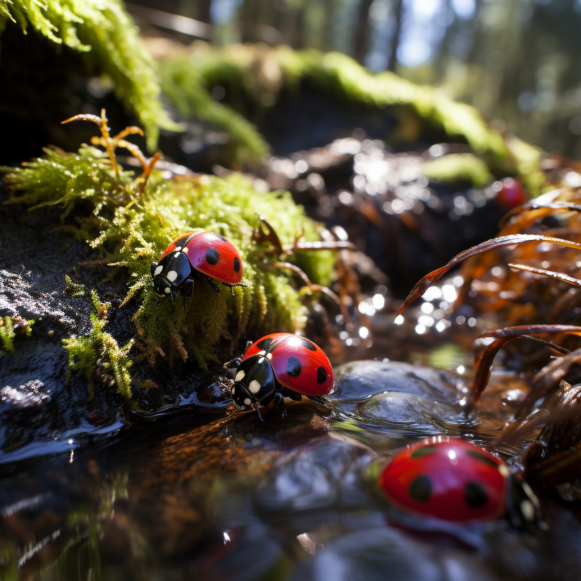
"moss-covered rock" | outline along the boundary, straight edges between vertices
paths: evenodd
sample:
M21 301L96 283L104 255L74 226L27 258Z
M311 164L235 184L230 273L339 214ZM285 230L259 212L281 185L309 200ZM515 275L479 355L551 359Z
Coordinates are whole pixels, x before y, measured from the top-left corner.
M217 85L225 87L231 106L248 115L248 102L255 108L268 109L277 103L285 93L296 92L301 82L306 82L332 100L343 100L381 110L390 107L401 109L398 139L407 140L410 132L417 137L417 129L410 130L409 125L426 124L441 132L447 140L465 142L484 160L491 173L503 176L507 173L530 174L537 172L541 151L513 137L508 138L486 121L474 107L452 101L438 89L414 84L390 72L373 74L349 57L339 53L322 53L313 50L294 51L287 47L270 48L253 45L241 45L213 48L199 41L187 52L178 54L164 61L160 68L164 92L182 113L213 121L227 130L249 151L260 153L265 147L258 132L242 122L242 118L213 99L209 91Z
M155 170L148 182L142 177L134 178L132 172L120 170L106 153L89 146L84 146L75 154L68 154L56 149L46 149L45 155L19 168L6 168L5 181L12 195L8 203L23 203L38 211L53 205L62 205L63 228L99 251L91 263L116 266L121 276L129 276L130 287L121 308L135 296L139 306L134 317L138 338L139 359L146 358L152 366L160 356L171 363L177 358L184 360L193 359L204 368L214 356L214 344L221 342L222 349L231 353L248 338L275 331L296 331L304 325L305 317L298 291L287 273L275 264L279 258L268 244L255 243L252 236L264 217L275 230L282 243L291 247L298 236L303 235L305 240L318 240L317 227L292 200L288 193L257 191L248 179L234 173L227 179L197 175L184 178L167 178ZM158 304L151 284L150 263L157 260L167 245L181 234L199 229L215 232L228 238L238 249L243 260L245 288L225 289L217 296L205 285L196 286L194 297L183 302L166 300ZM287 260L300 265L313 282L327 285L330 281L333 259L327 252L288 251ZM102 335L104 321L93 315L93 332L89 338L72 340L66 344L71 353L73 368L82 367L88 378L93 373L86 368L96 363L96 354L86 354L95 343L106 345ZM130 396L129 382L121 372L115 373L118 389ZM66 220L70 213L74 214L74 222ZM75 362L75 356L85 363Z

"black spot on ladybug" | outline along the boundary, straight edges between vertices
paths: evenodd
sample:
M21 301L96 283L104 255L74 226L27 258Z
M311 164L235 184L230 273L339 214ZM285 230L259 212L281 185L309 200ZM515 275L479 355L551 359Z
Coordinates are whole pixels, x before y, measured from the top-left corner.
M434 446L425 446L419 448L415 450L411 453L411 457L416 458L421 458L428 455L435 453L436 453L438 447Z
M488 497L485 489L483 485L478 482L472 481L465 485L464 492L466 501L471 507L476 508L483 506L487 501Z
M319 366L317 370L317 382L318 384L322 384L326 382L328 376L326 371L323 366Z
M217 264L218 261L220 257L219 251L211 246L206 252L205 257L208 264L213 265Z
M428 501L431 496L432 490L432 484L430 478L426 476L417 476L411 483L408 490L411 497L416 500L422 502Z
M302 370L302 366L299 360L295 357L291 356L288 360L286 367L286 371L289 376L294 377L298 377Z
M474 450L467 450L467 454L475 459L485 463L496 468L498 467L499 463L486 455Z
M299 340L301 346L305 348L315 352L317 348L316 347L313 343L308 340L304 338L300 337Z
M234 271L237 272L240 270L240 265L241 267L240 261L237 256L236 258L235 256L234 261Z
M266 338L257 343L257 347L261 350L263 350L268 351L274 339L270 338Z

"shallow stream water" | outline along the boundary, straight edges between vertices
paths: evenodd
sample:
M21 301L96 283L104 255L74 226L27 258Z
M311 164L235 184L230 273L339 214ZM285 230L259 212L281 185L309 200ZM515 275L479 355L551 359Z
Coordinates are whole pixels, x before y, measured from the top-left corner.
M240 413L230 408L208 413L187 411L151 419L138 419L132 427L102 441L95 436L90 443L64 454L1 465L0 579L200 579L223 580L278 579L532 579L565 578L581 558L577 541L581 529L575 509L541 496L550 532L523 533L514 530L503 520L480 527L458 527L427 522L400 513L388 505L375 483L379 469L395 452L411 442L424 438L437 441L447 436L462 437L498 454L516 471L525 440L509 446L495 443L496 435L527 388L519 378L506 374L495 376L480 406L469 415L460 404L467 378L446 370L372 359L336 367L336 387L323 406L309 401L287 404L288 418L283 421L275 409L264 409L262 422L254 412Z

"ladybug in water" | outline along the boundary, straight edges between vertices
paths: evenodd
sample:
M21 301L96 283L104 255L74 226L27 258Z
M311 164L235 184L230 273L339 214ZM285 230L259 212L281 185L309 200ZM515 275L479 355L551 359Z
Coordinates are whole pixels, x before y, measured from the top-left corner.
M273 400L284 418L286 415L284 397L300 401L303 394L316 401L320 396L327 395L333 387L333 374L331 365L325 353L314 343L302 337L288 333L274 333L266 336L248 347L244 355L225 364L225 368L237 368L232 394L233 405L241 412L268 405Z
M219 294L220 290L214 279L229 287L238 286L246 286L241 281L243 277L243 266L237 249L224 237L214 233L201 231L183 234L169 245L161 255L159 263L155 262L151 263L151 272L155 293L160 299L167 296L177 296L178 289L185 298L192 295L195 277L202 277L214 293Z
M436 437L410 446L397 454L381 473L378 482L389 501L399 509L420 516L430 517L461 525L482 523L506 516L516 528L521 528L539 522L540 517L538 500L527 484L511 476L508 467L501 461L483 449L462 440L444 437Z

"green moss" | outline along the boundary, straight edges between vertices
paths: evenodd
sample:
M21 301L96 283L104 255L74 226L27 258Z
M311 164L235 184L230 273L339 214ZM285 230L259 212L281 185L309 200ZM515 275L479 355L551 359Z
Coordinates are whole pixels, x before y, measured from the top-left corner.
M4 538L0 543L0 580L5 581L17 581L19 577L18 550L16 544Z
M40 2L29 0L0 0L0 34L10 21L16 23L26 35L30 27L56 45L64 45L75 51L84 53L89 67L109 75L113 82L118 96L129 110L135 113L146 130L149 148L154 149L158 140L159 127L178 129L164 111L159 96L159 83L151 60L138 36L138 30L132 19L125 10L120 0L47 0ZM22 50L26 50L26 43L22 42Z
M16 336L17 332L23 333L27 336L30 336L32 332L32 326L35 321L33 320L24 320L21 316L17 315L12 317L10 316L0 317L0 337L4 350L8 352L14 352L14 347L13 340Z
M488 167L484 161L472 154L464 153L466 154L453 154L442 156L433 160L426 162L422 165L422 171L423 175L434 181L445 182L452 182L463 181L468 182L473 186L479 188L483 188L490 184L493 178L488 169Z
M257 131L253 125L232 109L221 104L214 99L206 87L200 69L184 66L179 60L170 62L162 68L164 80L164 91L178 111L185 117L194 117L212 123L228 132L232 141L230 145L232 159L236 162L243 163L256 160L268 152L268 145Z
M196 114L199 108L193 94L200 86L204 88L220 85L225 87L235 108L243 109L244 100L250 100L255 104L273 105L284 88L294 90L301 80L306 80L334 99L345 99L375 107L398 106L413 112L422 120L444 131L450 140L464 139L477 154L483 157L491 168L499 172L531 172L538 166L541 151L515 139L508 140L498 131L491 127L477 110L470 106L452 101L437 89L412 83L390 72L373 74L349 57L339 53L322 53L313 50L293 51L287 47L268 48L260 46L240 45L211 50L204 43L196 43L188 56L182 54L164 63L161 68L163 89L182 111ZM224 122L223 127L230 130L229 124Z
M117 387L117 392L129 400L131 399L131 377L129 373L129 368L133 362L129 359L128 354L134 343L133 339L123 347L119 347L117 342L110 334L105 332L104 328L107 322L107 314L111 306L109 302L102 305L96 292L92 290L91 295L94 309L90 316L92 325L92 330L89 336L72 337L63 339L63 346L68 350L69 378L71 370L83 375L87 378L90 398L93 398L94 384L94 377L97 365L102 366L106 373L112 374L114 382ZM104 380L108 379L106 374Z
M5 351L10 352L14 352L13 339L15 336L14 327L10 315L3 318L5 319L0 319L0 337Z
M65 280L68 286L64 291L69 293L71 297L75 298L79 298L85 296L86 290L83 285L74 283L68 275L65 275Z
M235 173L226 179L206 176L168 180L154 170L145 190L142 178L134 180L131 172L120 172L118 179L107 156L96 148L83 146L77 154L67 154L57 149L47 149L44 156L22 167L9 170L4 180L10 190L9 203L25 203L38 210L47 205L60 204L63 208L63 220L74 210L75 217L64 227L102 253L94 261L126 269L131 284L126 299L137 300L138 360L146 358L152 366L160 356L171 363L177 358L193 359L204 368L214 356L214 346L217 342L223 350L235 351L249 338L257 338L266 332L295 331L305 324L305 313L291 273L274 266L278 259L298 263L314 283L326 284L330 282L334 260L330 252L298 252L278 257L269 252L272 248L252 242L252 232L261 224L258 215L263 216L275 229L283 244L291 246L297 236L304 231L304 240L319 240L318 228L293 201L290 194L282 192L265 193L256 190L248 179ZM206 284L197 283L193 298L187 299L185 309L181 299L174 302L166 298L158 304L152 288L150 263L157 260L167 245L181 234L199 229L215 232L228 238L239 250L243 263L245 288L223 289L219 296L214 295ZM94 320L93 334L68 340L71 368L84 373L92 387L92 376L98 359L107 359L99 349L109 344L113 353L125 356L128 346L121 349L104 339L102 322ZM130 395L122 364L115 373L118 389Z

